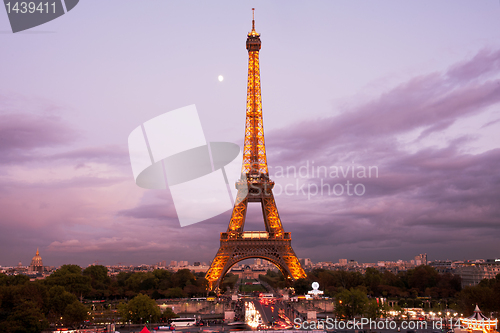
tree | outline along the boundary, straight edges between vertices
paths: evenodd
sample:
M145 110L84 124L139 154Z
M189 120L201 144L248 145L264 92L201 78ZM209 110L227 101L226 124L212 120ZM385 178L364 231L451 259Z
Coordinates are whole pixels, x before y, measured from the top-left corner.
M192 284L196 284L196 278L193 274L189 269L182 269L177 271L177 272L173 274L171 279L173 287L179 287L182 289L187 285Z
M279 278L281 274L280 274L269 269L268 269L265 276L267 276L271 278Z
M7 280L3 280L7 284L0 287L0 332L36 332L47 326L47 321L45 317L45 313L48 297L46 289L41 283L27 281L23 278L15 278L9 276Z
M369 266L366 270L364 277L364 283L365 285L371 293L371 295L379 295L379 286L381 282L382 279L381 274L377 269L370 267Z
M338 303L335 311L338 316L350 319L363 314L368 303L368 298L366 293L357 288L352 288L348 290L345 289L338 293L336 296Z
M48 323L41 310L35 302L31 301L24 301L15 307L9 317L1 323L2 332L29 333L37 333L49 327Z
M440 298L438 297L445 298L454 297L461 289L461 279L459 275L454 275L450 273L442 273L444 274L439 274L438 278L438 282L435 288L430 288L430 292L435 291L433 292L439 295L429 295L435 298Z
M57 270L45 279L45 283L50 286L61 286L65 288L65 290L74 294L79 297L86 295L91 291L91 278L88 276L83 276L82 273L81 267L77 265L63 265Z
M68 292L61 286L54 286L49 289L49 309L59 314L62 314L67 305L78 299L74 294Z
M99 297L104 297L109 296L109 289L111 281L110 277L108 275L108 270L105 266L99 265L92 265L83 270L83 276L87 276L90 277L91 283L92 291L90 296Z
M478 285L473 287L465 287L458 295L458 302L461 310L464 314L469 315L473 313L476 304L478 304L483 312L488 313L492 311L499 310L498 301L492 289L487 286L482 285Z
M158 269L153 271L153 275L158 279L158 288L162 290L165 290L171 287L171 275L172 275L169 271L161 269Z
M408 287L411 289L416 289L418 293L423 295L426 289L427 288L431 288L436 286L439 278L439 274L432 266L422 265L407 271L408 281Z
M311 284L309 280L302 278L295 280L293 287L295 291L295 293L299 295L303 295L307 293L311 288Z
M180 317L175 313L174 313L172 309L169 307L167 307L165 311L164 310L161 316L162 321L166 321L165 322L173 318L175 318Z
M361 273L357 272L338 271L334 271L333 273L334 277L334 281L336 282L336 286L341 287L345 289L355 288L361 285L363 285L364 279Z
M141 284L145 277L146 273L144 272L137 272L128 275L126 280L125 281L125 287L128 292L132 291L137 294L141 291Z
M50 323L59 323L61 317L66 318L65 316L68 306L78 301L77 297L73 294L67 291L61 286L53 286L49 291L49 303L48 301L49 315L48 315Z
M105 266L99 265L92 265L83 270L82 274L85 276L89 276L91 278L92 286L95 287L94 284L100 284L98 283L107 284L111 281L108 275L108 270Z
M63 323L67 326L73 326L84 321L88 318L88 309L81 303L77 299L72 303L67 305L64 311L63 318Z
M165 296L167 298L183 298L187 297L187 296L181 288L177 287L175 288L171 288L166 291Z
M151 320L154 322L159 320L161 316L161 312L155 301L148 296L147 295L139 294L131 300L127 304L121 303L119 306L119 312L123 320L129 320L135 323L140 323L145 322Z
M21 274L19 275L10 276L2 273L0 275L0 286L6 286L21 285L26 283L29 282L29 277Z
M266 274L264 275L259 275L259 279L264 282L268 284L274 289L282 289L286 287L286 283L285 278L281 272L282 271L274 272L268 269Z
M187 297L191 297L199 295L204 293L204 290L199 287L196 285L188 285L184 287L183 292L189 296Z
M220 289L223 291L227 290L228 288L230 289L234 289L237 281L238 281L238 275L233 274L231 273L227 273L224 277L220 285Z
M376 299L369 299L367 303L365 308L364 315L368 318L375 319L380 318L381 315L383 311L383 307L378 303Z

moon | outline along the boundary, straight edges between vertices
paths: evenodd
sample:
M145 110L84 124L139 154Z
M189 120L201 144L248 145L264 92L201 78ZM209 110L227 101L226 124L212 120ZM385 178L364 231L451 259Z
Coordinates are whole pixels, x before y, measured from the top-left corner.
M221 82L224 80L224 77L221 75L218 76L218 81Z

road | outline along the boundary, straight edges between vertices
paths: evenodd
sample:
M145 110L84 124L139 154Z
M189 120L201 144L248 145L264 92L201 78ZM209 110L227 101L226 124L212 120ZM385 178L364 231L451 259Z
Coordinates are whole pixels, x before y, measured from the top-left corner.
M258 323L261 324L261 328L266 328L284 329L291 328L292 322L289 318L285 316L285 311L284 311L282 302L280 301L265 299L255 299L246 301L252 304L251 308L255 310L259 315L261 319Z
M258 300L254 300L252 301L257 311L259 312L262 317L262 323L265 324L271 323L276 318L277 320L278 316L278 313L276 307L272 304L262 303Z

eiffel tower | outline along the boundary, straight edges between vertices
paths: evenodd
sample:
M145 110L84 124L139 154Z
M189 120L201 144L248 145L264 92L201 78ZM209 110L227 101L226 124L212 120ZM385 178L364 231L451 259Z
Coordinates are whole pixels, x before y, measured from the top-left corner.
M259 258L267 260L275 264L285 277L293 280L307 277L291 246L291 233L284 231L272 191L274 184L269 178L264 137L260 83L259 52L261 45L260 35L255 30L255 21L253 16L252 23L252 30L247 37L246 46L249 55L245 135L241 179L236 183L237 195L227 231L220 234L220 247L206 275L210 290L219 291L219 285L227 271L235 264L240 261L251 258ZM244 232L244 226L248 203L261 203L266 231L250 231Z

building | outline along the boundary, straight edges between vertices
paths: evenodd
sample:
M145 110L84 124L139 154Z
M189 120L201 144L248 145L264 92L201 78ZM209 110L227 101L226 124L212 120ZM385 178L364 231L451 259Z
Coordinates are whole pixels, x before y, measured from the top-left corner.
M420 254L416 256L415 256L414 260L414 264L417 266L423 265L427 265L427 255L425 252L424 254Z
M236 275L241 279L258 279L260 274L261 275L265 275L266 274L266 270L265 269L253 267L253 268L248 265L243 265L241 268L233 267L230 272Z
M470 260L462 262L458 262L454 263L455 267L455 273L461 277L462 281L462 288L469 286L474 286L478 285L481 280L486 279L491 279L495 278L497 274L500 274L500 259L481 259L477 260Z
M312 266L312 262L310 258L300 258L299 261L302 266L306 268L311 268Z
M29 272L32 273L42 273L44 270L44 268L41 256L39 255L39 251L37 248L36 254L32 259L31 263L29 267Z
M438 273L452 273L453 271L452 264L454 263L450 260L437 260L430 263L429 262L429 266L435 268Z

